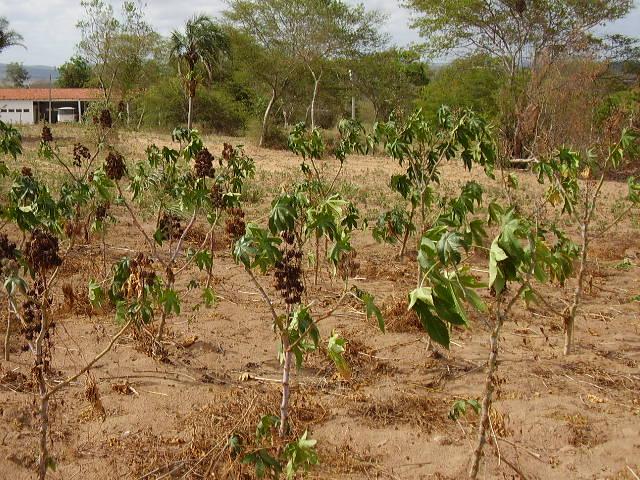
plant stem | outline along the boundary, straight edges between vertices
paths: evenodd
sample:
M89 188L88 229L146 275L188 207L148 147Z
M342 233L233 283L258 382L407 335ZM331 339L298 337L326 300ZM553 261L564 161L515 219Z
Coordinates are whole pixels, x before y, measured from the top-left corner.
M7 318L7 322L4 343L4 360L8 362L10 358L9 345L10 334L11 322L11 315L10 304L8 304Z
M44 361L43 344L45 335L48 329L48 325L46 313L46 306L43 305L41 313L41 324L39 333L36 342L35 351L36 355L34 372L36 377L40 399L40 436L39 449L38 476L39 480L44 480L46 476L48 455L47 443L48 427L49 429L48 402L47 387L44 376ZM45 295L46 297L47 288L45 284Z
M577 283L574 291L572 303L564 320L564 325L565 335L563 352L565 356L571 354L573 347L573 338L576 314L581 299L588 255L588 250L590 238L590 234L589 229L599 195L604 182L605 174L603 173L600 178L596 189L592 195L586 193L585 204L585 211L581 223L581 247L580 264L577 279Z
M409 222L405 229L405 232L401 249L399 256L402 257L404 256L406 251L406 247L410 233L410 226L412 225L415 212L415 205L412 205L412 208L410 214Z
M499 309L500 307L498 304L498 311L496 317L496 322L490 338L490 350L487 375L485 383L485 392L482 404L481 413L479 424L477 445L474 451L472 464L469 473L469 479L476 480L478 474L482 452L486 439L486 431L489 423L489 419L492 397L494 389L495 373L497 362L500 332L504 322L504 318Z
M284 359L282 383L282 397L280 409L280 422L279 433L280 437L284 437L287 433L288 429L288 411L290 391L290 375L291 363L293 354L289 348L289 338L286 328L282 335L282 344L284 355Z
M488 362L488 370L485 385L485 391L483 399L478 430L477 445L474 451L472 463L469 472L469 480L476 480L478 474L482 452L486 439L486 431L489 424L489 418L493 393L495 385L495 374L497 367L499 348L499 336L503 325L510 310L522 293L526 285L526 281L520 287L515 295L510 301L504 310L505 311L501 311L501 299L499 296L496 308L496 322L490 338L490 352Z

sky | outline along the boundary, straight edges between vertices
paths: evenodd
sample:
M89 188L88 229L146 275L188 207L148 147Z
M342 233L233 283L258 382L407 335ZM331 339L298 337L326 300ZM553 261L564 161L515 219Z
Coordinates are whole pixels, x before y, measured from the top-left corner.
M79 0L0 0L0 15L8 19L12 28L23 35L27 49L16 47L9 48L0 53L0 63L19 62L29 65L59 66L75 53L75 46L80 39L76 24L82 13ZM166 34L183 24L186 19L195 13L206 13L219 17L226 6L224 0L146 0L147 19L160 34ZM346 0L350 3L363 3L365 7L378 9L387 15L387 22L380 28L390 35L392 42L400 47L420 40L417 33L409 27L411 13L399 6L397 0ZM640 0L635 0L635 8L628 17L608 26L605 30L608 33L620 33L632 36L640 36ZM115 7L122 3L118 0L111 0Z

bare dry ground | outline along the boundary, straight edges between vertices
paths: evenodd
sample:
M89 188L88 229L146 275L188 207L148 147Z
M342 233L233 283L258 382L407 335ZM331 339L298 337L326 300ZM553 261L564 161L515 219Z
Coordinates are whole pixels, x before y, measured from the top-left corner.
M237 470L223 447L232 432L251 432L262 414L277 412L278 388L279 367L270 316L242 268L234 264L226 241L220 232L214 267L215 289L220 298L216 308L191 311L197 300L187 295L181 315L170 322L167 339L168 359L162 364L137 349L133 338L124 338L91 370L99 391L99 402L85 399L85 378L56 397L53 407L52 450L58 469L49 476L55 479L203 478L198 459L205 458L213 478L247 478L250 469ZM357 232L355 241L361 268L355 284L375 294L387 317L388 331L384 336L359 310L346 305L320 328L324 336L336 328L349 340L348 355L354 373L348 381L340 378L321 352L312 355L294 378L294 427L317 439L321 464L308 474L312 478L464 479L475 437L475 414L453 421L446 416L455 400L481 397L484 383L489 331L484 319L475 316L469 329L454 331L451 351L428 352L426 339L415 319L406 313L405 296L415 282L414 260L396 258L397 247L375 244L369 231ZM640 247L638 217L630 217L619 227L594 242L585 301L577 320L576 354L562 357L562 322L540 306L517 306L502 335L498 394L491 417L492 435L485 452L480 479L636 479L640 471L640 303L632 299L640 293ZM60 291L55 295L56 325L53 369L61 379L101 350L117 327L110 312L96 314L83 301L89 278L102 278L99 239L75 247L62 272L79 297L72 306ZM37 401L30 373L32 359L17 334L11 342L12 360L0 366L0 478L33 479L37 445ZM378 211L395 201L386 185L395 165L383 156L349 158L341 177L341 190L373 222ZM272 196L297 177L298 160L288 153L246 147L257 163L257 175L249 187L247 219L264 222ZM141 240L123 209L106 239L111 262L140 248ZM443 191L453 193L468 179L475 178L486 186L489 197L500 193L500 183L449 164L443 176ZM129 159L140 158L149 142L169 143L169 136L122 134L119 140ZM312 296L326 300L315 307L321 310L337 296L342 285L323 270L321 284ZM626 186L608 181L597 227L615 214L614 199ZM56 169L35 159L36 131L27 131L25 163L35 165L39 175ZM531 174L519 171L522 207L542 191ZM544 289L548 302L563 308L573 284ZM225 138L206 138L211 151L220 151ZM79 131L70 128L61 143L72 145ZM244 372L263 380L241 380ZM477 257L479 270L487 260Z

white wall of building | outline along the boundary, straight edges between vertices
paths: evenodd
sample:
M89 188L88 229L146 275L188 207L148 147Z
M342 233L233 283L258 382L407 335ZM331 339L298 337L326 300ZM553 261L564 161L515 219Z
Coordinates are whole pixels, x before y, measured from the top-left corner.
M0 120L6 123L13 124L34 124L34 118L33 101L29 100L0 100Z

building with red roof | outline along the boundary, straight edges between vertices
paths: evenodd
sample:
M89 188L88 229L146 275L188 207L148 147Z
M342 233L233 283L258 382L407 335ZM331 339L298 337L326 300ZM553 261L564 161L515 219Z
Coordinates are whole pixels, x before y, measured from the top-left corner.
M6 123L15 124L33 124L41 121L62 122L80 121L87 107L88 103L102 98L101 89L78 88L0 88L0 120Z

